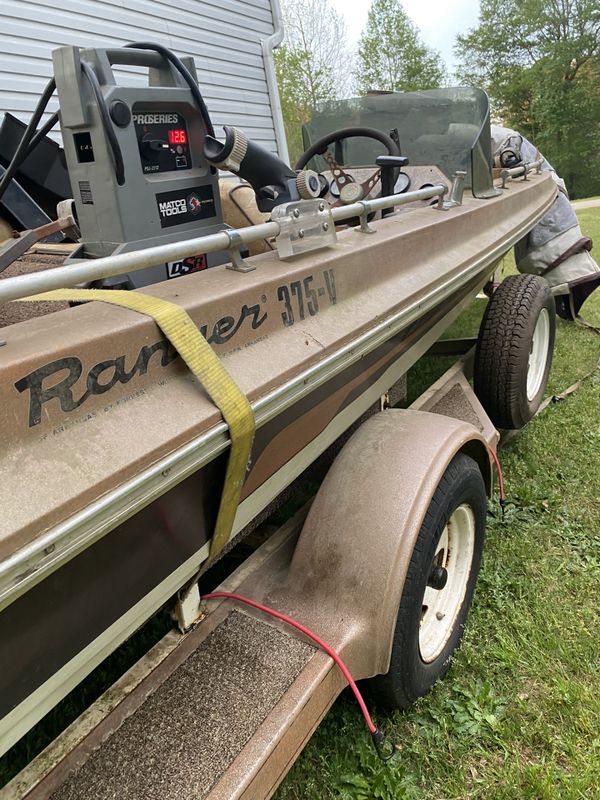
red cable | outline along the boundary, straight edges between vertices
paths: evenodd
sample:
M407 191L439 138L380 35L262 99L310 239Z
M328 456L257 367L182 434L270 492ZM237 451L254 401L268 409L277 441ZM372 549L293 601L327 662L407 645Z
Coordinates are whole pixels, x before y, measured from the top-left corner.
M502 469L498 457L496 453L492 447L488 447L490 453L495 463L496 468L498 476L499 486L500 501L501 505L504 505L505 501L504 486Z
M216 591L202 596L204 600L216 598L226 598L239 601L279 619L300 631L311 639L334 660L347 681L355 696L371 734L376 734L378 730L374 724L361 694L347 667L337 653L319 637L303 625L287 616L259 603L234 593Z

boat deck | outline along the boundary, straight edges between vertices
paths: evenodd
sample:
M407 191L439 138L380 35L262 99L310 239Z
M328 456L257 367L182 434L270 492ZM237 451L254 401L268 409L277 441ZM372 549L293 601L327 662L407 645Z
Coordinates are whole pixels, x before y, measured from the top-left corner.
M65 259L71 251L72 246L50 245L34 246L34 247L7 267L0 275L0 280L27 274L44 271L63 265ZM0 329L26 320L66 309L69 307L67 302L41 302L37 303L14 302L10 303L0 304Z

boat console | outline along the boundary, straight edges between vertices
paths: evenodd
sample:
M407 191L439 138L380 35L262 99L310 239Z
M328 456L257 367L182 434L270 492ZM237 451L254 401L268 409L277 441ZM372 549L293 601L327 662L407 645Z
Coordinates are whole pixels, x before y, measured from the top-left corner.
M394 186L395 191L423 188L412 179L420 177L413 171L417 168L434 167L450 179L457 172L465 172L465 187L471 189L473 196L483 198L498 196L492 180L492 167L489 98L483 90L469 87L458 87L406 93L376 93L346 100L324 102L318 106L310 122L303 126L303 141L307 152L313 152L315 143L328 134L332 141L335 137L330 133L350 126L374 128L387 133L395 140L402 155L408 158L409 168L404 170ZM343 165L361 165L374 164L381 149L372 138L350 138L339 136L335 141L336 160ZM327 163L314 152L308 166L327 169Z

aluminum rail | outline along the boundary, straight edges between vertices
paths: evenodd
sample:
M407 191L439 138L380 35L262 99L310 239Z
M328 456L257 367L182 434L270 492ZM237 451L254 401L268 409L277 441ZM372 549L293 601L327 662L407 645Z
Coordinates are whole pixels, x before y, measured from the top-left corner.
M502 182L502 189L506 188L506 184L509 179L513 179L522 176L526 180L529 173L535 170L539 175L544 159L541 158L534 161L525 163L512 168L505 168L501 170L500 175Z
M332 209L332 216L335 222L352 218L358 215L373 213L391 207L407 204L414 201L431 199L435 197L442 199L448 193L448 187L444 184L438 184L430 187L399 195L392 195L371 200L364 200L345 206L340 206Z
M0 280L0 303L15 300L54 289L72 287L85 283L154 266L161 263L178 260L201 253L205 253L236 249L266 238L279 236L282 228L280 222L272 221L236 230L225 230L218 233L136 251L109 256L55 268L49 271L39 272ZM332 209L333 220L337 222L369 214L383 209L407 204L419 200L425 200L436 197L442 200L449 189L445 184L437 184L426 189L422 189L400 195L361 201Z

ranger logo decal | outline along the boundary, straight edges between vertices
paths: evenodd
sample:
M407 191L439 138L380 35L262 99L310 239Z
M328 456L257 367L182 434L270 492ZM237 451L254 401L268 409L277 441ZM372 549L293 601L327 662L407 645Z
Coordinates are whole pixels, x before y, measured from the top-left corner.
M43 365L17 381L14 385L19 393L29 392L29 428L41 423L44 403L57 399L63 412L70 412L81 407L89 397L105 394L117 384L125 384L138 375L146 375L153 354L160 353L160 361L154 360L161 367L166 367L178 357L178 353L167 340L163 339L141 347L133 365L128 369L125 355L103 360L91 367L83 379L83 363L77 356L64 357ZM251 306L244 304L237 317L225 316L215 322L210 330L208 325L200 326L199 331L210 344L226 344L236 335L244 323L249 318L252 331L260 328L269 316L258 303Z

